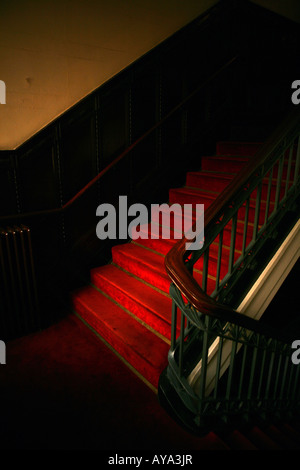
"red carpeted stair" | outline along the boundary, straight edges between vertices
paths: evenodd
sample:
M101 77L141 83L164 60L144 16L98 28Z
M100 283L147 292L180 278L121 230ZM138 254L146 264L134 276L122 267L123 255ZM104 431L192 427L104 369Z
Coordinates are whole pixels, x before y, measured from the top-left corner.
M141 238L132 242L113 247L111 264L91 270L90 285L78 290L72 294L73 307L77 314L99 334L132 368L156 389L160 374L167 365L167 359L170 342L171 318L171 300L169 294L170 281L164 266L164 257L177 240L153 239ZM189 172L186 177L186 186L169 190L169 204L198 203L208 207L230 182L235 175L256 152L262 144L252 143L219 142L216 148L216 156L202 157L200 171ZM217 267L218 241L211 246L210 252L208 285L207 289L209 294L213 291ZM227 272L231 231L229 225L224 232L222 258L221 277ZM244 209L240 209L236 240L236 257L240 256L243 237L243 223ZM251 198L249 215L250 225L248 236L250 239L254 216L255 192ZM194 273L200 284L202 273L202 258L196 263ZM141 233L150 235L151 225L141 227ZM266 197L268 179L263 184L262 199ZM260 222L263 222L265 201L262 200Z
M165 270L164 259L166 254L176 242L171 228L171 239L149 238L151 231L151 224L139 227L142 238L131 242L113 247L111 264L92 269L90 275L90 284L72 293L73 307L79 317L85 321L134 372L156 390L160 375L167 365L171 328L171 299L169 295L170 280ZM221 142L217 144L215 156L201 158L201 170L187 173L185 187L169 189L169 204L199 203L204 205L206 209L231 181L236 174L256 152L262 144L252 143ZM262 429L255 426L249 429L235 430L219 435L210 432L206 437L208 446L212 444L219 449L269 449L300 448L300 434L294 429L282 429L272 426ZM218 240L210 248L208 284L206 289L211 294L215 287L215 278L217 270ZM224 230L222 256L221 277L227 273L231 235L231 224ZM243 241L243 223L244 209L240 209L237 226L235 258L240 255ZM252 236L256 192L251 196L249 216L250 224L247 236L249 241ZM264 208L268 185L268 178L263 182L260 223L264 220ZM194 266L194 274L201 286L203 262L201 258ZM276 187L274 182L271 199L275 197ZM283 174L287 174L285 165ZM273 174L278 173L275 167Z

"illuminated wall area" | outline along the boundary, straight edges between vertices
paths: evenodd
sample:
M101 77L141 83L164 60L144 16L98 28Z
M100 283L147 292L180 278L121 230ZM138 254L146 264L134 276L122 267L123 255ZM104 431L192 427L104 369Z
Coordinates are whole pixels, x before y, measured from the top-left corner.
M217 2L213 0L165 0L158 2L153 1L89 0L84 2L77 0L44 0L40 2L33 0L2 0L0 7L0 79L6 83L6 106L0 108L0 149L14 149L80 99L175 32L191 21Z

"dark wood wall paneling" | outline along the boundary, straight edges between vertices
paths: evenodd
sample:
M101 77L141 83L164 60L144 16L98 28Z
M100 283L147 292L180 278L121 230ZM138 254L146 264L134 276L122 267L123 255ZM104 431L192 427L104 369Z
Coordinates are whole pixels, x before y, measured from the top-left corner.
M20 195L21 212L28 212L49 209L59 207L61 202L60 197L59 172L56 148L56 139L52 131L41 140L36 142L30 147L19 154L17 162L18 188Z
M62 187L62 201L64 205L70 199L97 174L98 167L97 162L98 151L97 146L96 114L95 105L95 98L92 96L81 102L69 113L62 117L59 124L59 158L61 171Z
M6 165L10 168L9 172L16 172L14 177L9 173L8 177L1 175L5 182L2 186L8 194L19 194L19 206L12 202L14 197L2 200L1 214L27 212L58 207L68 201L91 179L124 149L153 125L199 83L208 71L206 66L199 67L200 62L209 60L206 50L211 41L207 35L210 29L196 24L186 28L140 59L69 110L56 120L22 145L14 152L15 160L8 163L6 152L0 152L2 167ZM150 158L152 168L156 168L161 154L157 148L157 135L148 139L147 144L133 155L131 164L134 169L134 184L138 184L143 178L145 163ZM181 125L177 118L171 127L170 132L176 132ZM211 25L215 20L215 13L208 21ZM219 53L218 60L223 60Z
M16 156L14 152L6 151L2 151L0 154L0 215L7 215L11 214L18 213L19 209L19 196L17 192L16 175L16 165L15 158Z

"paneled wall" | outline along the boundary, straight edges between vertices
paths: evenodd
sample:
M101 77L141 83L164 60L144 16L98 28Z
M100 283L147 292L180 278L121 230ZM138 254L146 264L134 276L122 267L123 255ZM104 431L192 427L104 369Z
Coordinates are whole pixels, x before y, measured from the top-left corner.
M289 24L283 30L277 18L256 15L258 10L238 9L234 1L231 9L225 2L190 24L88 95L14 151L0 151L0 225L24 223L31 228L34 254L37 265L39 293L49 306L56 293L68 292L72 280L88 274L90 267L109 260L112 241L102 242L96 238L96 207L103 202L117 205L119 195L128 195L129 201L146 203L167 202L169 187L184 184L183 178L187 167L200 168L202 154L209 150L213 152L216 140L229 137L233 115L239 118L252 111L256 119L273 117L275 107L280 117L289 99L289 80L277 74L274 80L274 70L278 71L277 60L281 63L284 57L288 65L299 42ZM65 205L101 171L105 172L102 178L64 211L31 215L32 212L59 209ZM279 96L271 108L264 95L265 83L269 84L267 97ZM237 61L214 77L214 73L235 56ZM178 105L200 86L200 91L178 109ZM112 167L108 167L123 151L125 156ZM163 119L161 125L150 132L148 131ZM165 119L173 108L177 109L169 118ZM265 97L257 103L255 97ZM148 136L139 141L146 131ZM15 213L13 218L2 218Z

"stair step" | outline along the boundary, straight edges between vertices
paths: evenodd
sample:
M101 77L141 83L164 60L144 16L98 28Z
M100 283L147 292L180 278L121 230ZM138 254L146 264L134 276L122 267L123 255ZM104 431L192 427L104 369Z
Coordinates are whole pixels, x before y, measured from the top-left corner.
M206 192L202 190L191 189L187 188L174 188L169 191L170 204L178 203L181 204L204 204L204 213L209 206L213 203L216 198L218 194L214 193ZM254 221L255 213L255 206L256 202L255 199L250 199L249 212L249 221L252 222ZM265 214L266 202L262 200L261 203L260 209L259 223L263 225ZM238 220L245 220L245 203L238 211ZM270 206L269 213L274 208L274 203L270 201Z
M181 205L186 204L204 204L204 213L217 197L218 193L206 192L203 190L192 189L184 187L178 188L173 188L169 190L169 202L171 205L177 203Z
M231 156L233 157L219 156L206 156L201 158L201 169L207 171L211 171L231 173L236 173L240 171L249 160L249 158L245 157L238 157Z
M164 255L166 255L176 243L177 243L178 239L174 239L174 235L172 231L172 223L170 228L171 239L155 239L152 234L152 229L151 224L145 224L139 228L140 233L143 238L137 238L134 242L138 244L146 247ZM241 220L237 222L236 239L235 246L237 250L242 250L244 231L244 224ZM230 247L231 241L232 223L230 222L224 227L223 240L223 245L226 247ZM253 231L253 224L249 224L247 231L247 243L252 239ZM219 250L212 250L212 253L216 253L215 257L213 258L217 259L217 252ZM195 222L196 218L193 218L194 223ZM179 237L180 240L182 237ZM218 238L216 241L218 242Z
M257 152L262 146L262 142L239 142L225 141L221 141L216 143L216 153L219 155L230 155L249 156L254 156Z
M162 254L165 255L169 252L174 245L179 241L175 239L158 239L158 240L150 238L146 239L140 238L139 239L135 241L135 243Z
M167 293L169 292L170 283L170 279L166 271L164 263L164 257L138 245L133 243L128 243L126 244L118 245L112 248L113 262L134 275L160 289Z
M130 243L125 245L119 245L113 248L113 261L117 265L155 287L156 287L169 294L170 283L172 282L166 272L164 262L164 257L134 243ZM215 287L215 282L213 278L216 272L216 261L212 258L211 260L210 269L207 289L209 293L212 293ZM194 276L200 285L202 284L202 274L201 261L199 264L195 264Z
M202 157L201 162L201 171L219 172L232 173L237 173L242 170L242 169L249 160L250 159L246 157L236 156L232 156L219 155L215 156L206 156ZM288 156L286 156L284 160L282 176L283 178L287 178L288 168ZM277 162L273 169L273 178L277 177L278 173L279 164ZM293 160L291 164L290 175L293 176L295 167L295 160Z
M166 255L178 240L167 240L137 239L133 244L119 245L113 248L113 261L128 271L132 272L146 281L163 290L169 292L170 281L165 270L164 262L164 258L158 254ZM215 280L217 273L217 264L219 247L217 239L210 247L209 252L208 277L208 282L207 291L211 294L215 288ZM229 260L229 255L231 239L231 223L224 230L223 238L222 259L220 274L220 280L228 273ZM243 224L239 221L237 228L235 245L234 262L240 257L243 240ZM201 286L202 284L203 256L196 262L194 274ZM141 229L147 236L151 237L151 226L145 225ZM251 241L251 227L247 236L247 241ZM142 249L142 247L148 248L148 252Z
M215 192L222 192L230 183L234 177L235 173L230 174L220 173L213 171L207 171L203 171L195 172L188 172L186 179L186 185L189 189L193 189L208 190ZM267 176L263 181L261 195L262 199L267 199L269 182L269 178ZM275 198L277 189L277 182L276 178L273 178L271 184L271 188L270 195L272 201ZM280 197L283 197L285 192L285 181L283 181L283 184L280 190ZM258 190L254 190L251 197L255 198ZM290 181L288 189L293 184Z
M231 182L235 175L234 173L228 174L218 172L208 171L201 171L197 172L188 172L186 178L186 187L196 188L218 192L220 192L227 187L230 182Z
M155 387L157 388L160 374L167 365L167 357L169 345L129 315L121 308L97 290L91 286L87 286L76 291L72 295L72 299L75 310L105 341L111 345L113 349L125 359L139 373Z
M172 303L170 297L158 291L126 272L113 265L107 265L99 268L96 268L91 271L91 281L94 285L120 304L160 334L169 339L171 330L171 309Z
M216 155L233 156L240 156L253 157L260 150L263 145L263 142L250 142L228 141L221 141L216 143ZM297 158L296 157L296 147L294 147L293 152L293 159ZM285 158L289 158L289 150L285 154Z

